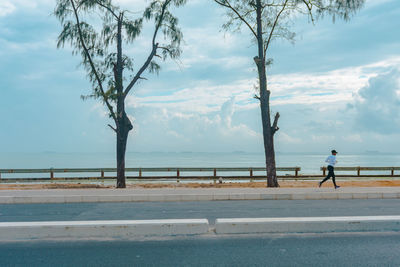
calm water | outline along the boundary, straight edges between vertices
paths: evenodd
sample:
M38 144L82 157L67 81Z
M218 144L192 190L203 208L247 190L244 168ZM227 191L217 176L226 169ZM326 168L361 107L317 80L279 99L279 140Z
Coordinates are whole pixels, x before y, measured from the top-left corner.
M127 153L126 158L126 167L264 167L264 155L253 153L158 153ZM31 168L96 168L115 167L116 162L114 153L26 153L22 154L14 153L5 154L0 152L0 169ZM301 167L301 174L320 174L320 167L325 165L324 161L328 155L306 154L283 154L277 153L277 167ZM400 154L381 154L350 155L340 154L337 156L338 166L400 166Z

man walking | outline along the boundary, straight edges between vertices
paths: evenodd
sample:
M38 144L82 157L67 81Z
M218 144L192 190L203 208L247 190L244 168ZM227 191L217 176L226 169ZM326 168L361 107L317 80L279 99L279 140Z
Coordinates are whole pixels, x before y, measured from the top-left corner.
M320 188L322 184L330 178L332 178L332 179L335 189L339 188L341 186L336 185L335 179L334 168L335 164L337 163L336 158L336 154L339 153L335 150L333 150L331 151L332 155L328 156L325 162L329 163L327 164L328 174L326 178L320 182L319 181L319 186Z

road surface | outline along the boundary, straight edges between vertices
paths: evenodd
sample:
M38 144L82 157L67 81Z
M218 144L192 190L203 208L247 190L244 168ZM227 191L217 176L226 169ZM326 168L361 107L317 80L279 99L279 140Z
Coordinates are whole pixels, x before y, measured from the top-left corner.
M321 216L351 216L384 215L400 215L400 199L352 199L348 200L266 200L244 201L212 201L190 202L155 202L89 203L49 204L0 204L0 222L35 221L102 220L133 220L156 219L204 218L209 219L210 224L214 224L216 218L272 217L298 217Z
M367 233L353 234L264 235L253 236L247 235L240 236L179 238L175 239L138 241L103 241L67 242L63 241L55 242L38 242L0 243L0 266L126 266L286 266L400 266L400 233Z

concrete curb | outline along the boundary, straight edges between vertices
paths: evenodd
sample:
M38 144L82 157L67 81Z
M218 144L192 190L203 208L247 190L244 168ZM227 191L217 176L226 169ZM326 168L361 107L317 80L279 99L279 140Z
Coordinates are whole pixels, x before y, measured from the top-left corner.
M102 239L113 238L124 239L146 237L155 237L189 235L199 235L208 234L214 232L218 235L223 234L285 233L320 233L343 232L361 232L365 231L372 232L395 231L400 231L400 216L356 216L352 217L300 217L278 218L248 218L216 219L215 228L211 228L207 219L180 219L158 220L126 220L104 221L68 221L24 222L4 222L0 223L0 242L51 239L70 239L74 240L79 239L97 238Z
M224 219L216 219L216 234L239 234L262 233L317 233L338 232L389 231L400 231L400 216L354 216L352 217L304 217L298 218L294 217L290 218L246 218Z
M187 235L195 235L208 233L209 229L209 224L207 219L171 219L167 220L126 220L104 221L65 221L43 222L6 222L0 223L0 241L11 241L54 238L70 238L74 239L89 238L128 238L144 236L164 236Z
M309 200L332 199L400 199L400 192L323 192L301 193L211 193L183 194L138 194L116 195L33 195L29 195L29 191L23 196L0 196L0 204L19 204L42 203L67 203L90 202L152 202L159 201L163 202L174 201L206 201L229 200Z

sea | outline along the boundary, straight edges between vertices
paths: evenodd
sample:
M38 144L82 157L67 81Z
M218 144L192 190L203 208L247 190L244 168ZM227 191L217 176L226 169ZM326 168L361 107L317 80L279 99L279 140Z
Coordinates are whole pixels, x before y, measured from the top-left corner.
M238 151L240 152L224 153L188 152L126 152L126 167L136 168L140 167L144 168L149 167L257 167L265 167L265 159L263 153L250 153ZM66 153L44 152L42 153L0 153L0 169L25 169L48 168L115 168L116 164L115 153ZM277 153L276 154L276 167L301 167L300 175L311 175L322 174L320 167L325 166L325 160L328 154L314 153L303 154L299 153ZM390 154L375 152L360 154L338 154L337 158L338 162L337 166L387 167L400 166L400 154ZM181 175L211 175L203 173L191 173L189 174L181 173ZM368 172L368 174L391 174L387 171L382 172ZM293 175L293 173L287 172L278 172L278 175ZM12 177L11 174L2 174L2 178ZM357 174L354 172L341 172L344 174ZM232 175L229 173L223 173L223 175ZM261 174L254 173L256 176ZM242 175L248 175L247 172ZM398 174L398 170L394 173Z

